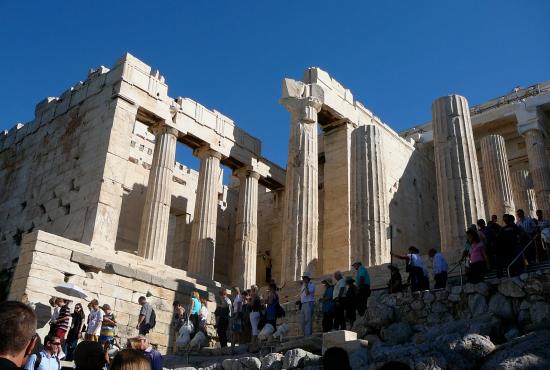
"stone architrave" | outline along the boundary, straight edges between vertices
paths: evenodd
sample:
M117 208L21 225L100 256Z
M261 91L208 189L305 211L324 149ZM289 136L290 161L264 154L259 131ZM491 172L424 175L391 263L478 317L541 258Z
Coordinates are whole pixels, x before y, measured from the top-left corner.
M351 174L351 233L352 259L360 259L366 266L372 266L390 262L390 252L387 239L388 213L388 207L386 197L385 175L382 155L380 129L374 125L365 125L355 129L352 134L352 145L351 162L353 166Z
M438 98L432 105L432 109L434 133L434 147L439 219L441 244L441 248L450 258L456 258L462 251L466 238L465 229L482 217L484 208L478 164L467 98L457 95L451 95Z
M175 159L178 130L169 126L163 124L152 127L151 130L155 136L155 147L148 182L145 204L142 217L138 247L138 254L143 257L164 264L165 262L166 249L172 192L173 174Z
M233 284L245 289L249 288L256 283L257 232L258 206L258 181L260 176L257 172L245 167L237 170L233 173L240 179L235 238L233 264Z
M220 163L222 155L206 146L195 150L195 154L200 158L201 162L200 166L196 199L189 252L188 271L194 274L207 279L213 280L214 272L216 236L219 182L221 172Z
M489 135L480 139L481 152L486 190L486 199L490 215L497 215L500 219L503 214L514 214L515 210L510 173L504 138L500 135Z
M523 209L526 215L528 215L532 217L536 217L536 212L537 206L535 198L535 192L533 188L532 180L527 170L519 170L511 173L511 180L514 197L515 205L517 209Z
M291 132L289 141L284 204L283 215L282 273L282 280L287 281L299 280L303 272L308 271L314 274L318 255L318 152L317 115L322 105L318 99L313 97L300 98L292 97L285 97L280 101L291 114Z

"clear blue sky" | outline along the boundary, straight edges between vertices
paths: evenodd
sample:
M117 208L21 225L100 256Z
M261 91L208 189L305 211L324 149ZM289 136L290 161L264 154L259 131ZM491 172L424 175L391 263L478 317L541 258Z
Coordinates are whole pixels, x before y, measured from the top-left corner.
M550 1L355 1L270 1L4 1L0 2L0 130L33 119L34 105L47 96L57 96L78 81L85 79L88 68L103 65L110 66L127 50L160 71L167 79L170 96L187 96L228 115L241 127L263 141L263 155L286 167L289 115L278 102L283 77L300 78L306 66L320 66L353 92L355 97L397 131L430 120L430 103L439 96L454 93L465 95L472 105L506 93L519 84L523 86L550 79Z

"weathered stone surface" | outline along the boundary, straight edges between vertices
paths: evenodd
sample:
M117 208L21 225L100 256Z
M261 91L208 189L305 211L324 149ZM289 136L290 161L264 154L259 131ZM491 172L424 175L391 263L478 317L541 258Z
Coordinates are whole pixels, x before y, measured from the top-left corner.
M550 323L550 303L546 302L538 301L531 303L529 309L530 319L533 324L539 324L545 321Z
M311 360L316 362L321 357L301 349L297 348L298 349L292 349L286 352L283 359L283 369L290 369L295 368L307 361Z
M73 251L71 255L71 261L81 264L81 265L93 267L102 270L104 270L106 266L106 261L100 258L97 258L77 251Z
M517 170L511 173L511 182L515 204L518 209L523 209L525 213L531 217L535 217L537 206L535 198L535 191L533 187L533 182L528 170Z
M489 298L489 303L488 310L496 316L500 318L505 320L509 320L513 319L514 314L510 300L503 295L498 293Z
M350 341L357 340L357 333L352 331L344 330L340 330L338 331L329 332L323 334L322 339L322 351L323 355L328 348L335 347L343 347L346 343Z
M518 298L524 297L525 293L523 289L523 284L517 277L512 279L507 279L501 282L501 283L498 287L499 292L505 296L509 297Z
M262 358L261 361L261 370L279 370L282 368L283 364L283 358L284 358L283 354L279 353L270 353Z
M473 317L477 317L487 312L488 306L487 308L486 298L483 296L479 294L473 294L468 297L468 306Z
M498 347L487 359L483 364L481 368L485 370L502 370L525 369L541 370L550 368L550 330L540 330L542 331L533 332L521 337L512 340Z
M495 346L487 337L476 334L468 334L463 336L456 334L450 334L438 337L436 341L436 346L446 359L448 364L452 364L453 368L471 369L476 367L487 356L495 350Z
M413 332L409 324L402 322L397 322L399 323L394 323L386 327L382 328L381 332L381 336L384 341L391 344L401 344L407 342L411 336L412 336Z
M316 354L322 354L323 339L316 336L310 336L308 337L302 338L284 343L279 345L275 348L277 352L286 352L292 349L296 349L298 348Z

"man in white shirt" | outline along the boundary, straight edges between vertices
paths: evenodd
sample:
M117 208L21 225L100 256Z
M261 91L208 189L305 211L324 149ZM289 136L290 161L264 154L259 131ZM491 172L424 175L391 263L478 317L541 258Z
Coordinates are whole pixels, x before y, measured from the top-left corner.
M85 337L85 340L89 341L93 341L98 342L100 333L103 319L103 311L99 308L99 304L97 299L95 299L90 302L90 307L91 309L89 315L88 325Z
M446 287L447 279L448 268L448 264L443 255L435 249L433 248L429 250L429 256L433 262L432 269L434 276L435 284L433 289L443 289Z
M311 281L311 272L304 272L302 278L302 284L300 296L301 307L302 315L302 325L303 333L305 337L312 335L312 322L314 309L315 295L315 285Z
M346 288L345 279L340 271L336 271L334 274L335 285L333 289L333 300L335 304L335 312L333 330L345 330L345 315L343 301L345 294Z

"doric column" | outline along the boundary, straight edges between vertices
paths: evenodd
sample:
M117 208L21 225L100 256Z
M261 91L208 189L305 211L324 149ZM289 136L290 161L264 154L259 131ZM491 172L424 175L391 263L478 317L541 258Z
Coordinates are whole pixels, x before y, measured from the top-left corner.
M351 237L352 259L359 258L365 265L372 266L390 262L390 253L386 235L386 229L388 225L388 208L386 197L385 175L381 147L381 140L379 128L375 124L357 127L352 134L352 147L351 160L353 164L351 172Z
M239 179L239 191L235 237L233 264L233 284L245 289L249 288L256 283L257 232L258 198L258 182L260 175L247 167L236 170L234 173Z
M537 206L535 198L535 192L533 188L532 180L527 170L519 170L511 173L511 180L514 198L515 205L517 209L523 209L526 215L533 217L536 217L536 212Z
M291 114L291 131L288 149L288 160L286 172L284 212L283 216L282 279L286 281L294 281L299 279L304 271L315 272L315 264L318 256L318 155L317 114L321 107L320 101L314 97L302 98L288 97L280 100Z
M198 182L189 254L188 271L207 279L212 280L214 276L215 248L216 240L218 197L219 185L221 170L220 166L221 154L207 147L203 147L194 151L201 161Z
M483 168L487 198L489 214L487 217L494 214L501 218L503 214L514 214L515 210L512 189L510 174L505 144L504 138L499 135L488 135L480 140Z
M436 172L441 248L450 258L455 257L461 253L466 240L465 231L469 225L476 222L483 214L484 207L477 159L468 104L464 97L455 95L438 98L432 105L432 109L434 133L434 148Z
M158 125L151 128L151 130L155 135L155 145L151 168L150 170L145 204L142 217L138 247L138 252L140 256L154 261L163 264L165 263L165 259L172 191L173 173L175 162L176 147L178 131L174 128L164 125Z

